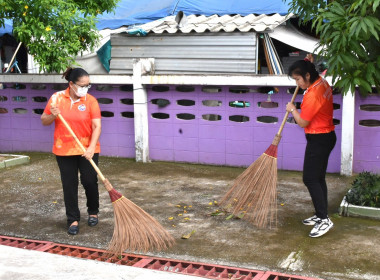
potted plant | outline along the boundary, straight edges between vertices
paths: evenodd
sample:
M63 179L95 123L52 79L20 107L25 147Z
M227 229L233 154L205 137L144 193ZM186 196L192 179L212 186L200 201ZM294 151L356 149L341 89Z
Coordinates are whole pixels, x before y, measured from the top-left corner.
M347 193L342 202L340 206L340 211L339 211L342 216L359 216L380 219L380 175L365 171L360 173L355 179L352 184L351 189Z

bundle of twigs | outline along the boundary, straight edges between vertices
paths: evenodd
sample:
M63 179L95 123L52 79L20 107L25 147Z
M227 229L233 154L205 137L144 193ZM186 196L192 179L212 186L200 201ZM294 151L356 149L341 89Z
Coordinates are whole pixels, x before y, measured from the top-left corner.
M281 139L281 133L288 117L289 112L286 112L279 130L272 143L265 152L242 173L235 180L232 186L229 190L222 198L219 204L233 214L247 220L260 228L270 227L277 224L277 155L278 145ZM298 85L290 102L293 103L299 89Z
M109 181L104 176L94 161L91 158L90 162L98 174L110 196L110 198L114 208L114 218L115 222L113 236L108 246L107 252L106 256L110 257L113 255L121 255L125 250L146 252L149 250L162 250L167 248L174 244L174 239L155 219L142 209L114 189ZM84 153L86 150L64 118L59 113L58 117L64 124Z

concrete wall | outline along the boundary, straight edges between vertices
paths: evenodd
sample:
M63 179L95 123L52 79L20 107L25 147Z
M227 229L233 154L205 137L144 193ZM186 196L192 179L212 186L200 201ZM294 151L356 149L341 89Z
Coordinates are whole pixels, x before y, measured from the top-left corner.
M142 75L139 81L144 91L137 94L146 94L146 102L136 105L137 87L133 90L133 77L124 75L90 75L93 86L90 93L98 98L102 112L103 133L101 137L102 155L129 157L137 157L135 145L136 141L136 109L148 120L143 145L149 149L145 159L177 161L238 166L248 166L268 147L277 131L284 114L285 105L291 97L287 90L294 88L294 82L286 77L270 76L156 76ZM52 147L53 127L43 127L40 122L40 116L49 96L58 89L67 87L57 75L2 75L0 94L0 152L42 151L50 152ZM380 160L380 115L380 96L376 93L367 98L361 98L356 94L356 105L354 98L344 98L337 93L334 97L335 108L334 115L338 140L330 159L328 170L348 175L352 172L370 171L379 172ZM279 148L278 160L280 169L302 170L305 141L303 130L293 123L287 122ZM271 100L278 105L267 108L259 105L267 100L268 95L263 87L278 87L279 92L271 96ZM244 101L247 107L235 107L230 105L235 101ZM354 114L352 129L348 121ZM303 95L299 95L295 102L301 102ZM344 103L347 110L342 108Z

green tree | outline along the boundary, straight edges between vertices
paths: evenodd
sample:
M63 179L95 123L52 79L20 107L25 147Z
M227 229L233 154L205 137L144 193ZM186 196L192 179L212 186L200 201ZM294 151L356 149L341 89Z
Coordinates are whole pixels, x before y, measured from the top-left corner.
M335 86L342 89L344 95L350 90L354 92L357 85L361 94L365 96L372 91L372 86L376 87L378 92L380 92L380 45L379 39L380 27L380 0L336 0L332 1L320 0L291 0L289 12L293 13L299 17L301 23L312 22L312 26L317 34L320 38L320 44L321 48L318 54L326 60L328 68L327 75L331 75Z
M75 64L75 57L85 51L92 50L97 44L99 39L99 35L95 25L96 23L96 16L104 12L112 12L119 0L9 0L0 0L0 25L4 26L4 19L9 19L13 20L13 34L18 41L23 43L27 47L28 51L40 65L40 71L53 72L60 72L69 66Z

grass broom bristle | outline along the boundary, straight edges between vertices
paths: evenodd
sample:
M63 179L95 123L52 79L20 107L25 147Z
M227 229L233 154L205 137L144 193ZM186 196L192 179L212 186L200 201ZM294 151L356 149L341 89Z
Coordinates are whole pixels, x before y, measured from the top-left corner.
M139 251L146 252L150 250L162 250L174 245L174 238L161 225L161 224L141 208L115 190L106 178L104 182L106 188L109 192L114 209L114 218L115 222L113 236L108 246L107 253L108 256L115 255L121 255L125 250L134 251Z
M277 146L272 144L266 151L241 174L236 178L232 186L226 194L221 198L220 205L233 214L247 220L260 228L271 227L277 225Z
M281 138L281 134L290 112L287 111L283 119L278 132L268 149L240 175L236 178L231 189L221 198L220 205L239 217L246 219L260 228L269 227L273 225L277 226L277 148ZM297 86L289 103L293 103L299 90L299 86Z

